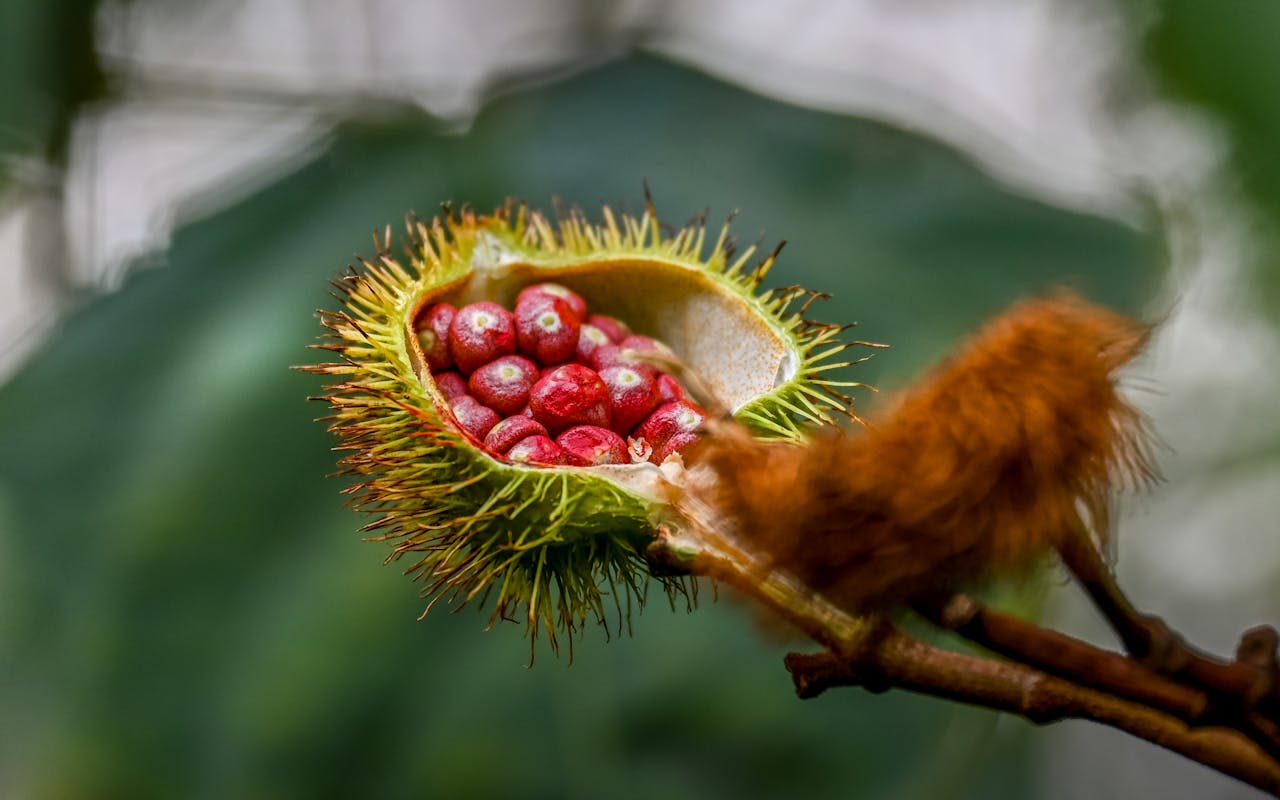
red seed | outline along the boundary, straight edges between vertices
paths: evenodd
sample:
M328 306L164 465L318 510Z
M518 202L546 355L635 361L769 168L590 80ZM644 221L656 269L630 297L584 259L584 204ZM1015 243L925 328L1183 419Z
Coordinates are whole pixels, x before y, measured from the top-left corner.
M617 345L624 350L630 349L643 353L649 352L672 356L674 352L665 344L648 336L638 335L631 335L621 340Z
M533 418L541 423L553 434L575 425L588 424L609 428L611 416L611 401L607 387L596 372L587 367L577 364L568 364L556 368L543 375L532 388L529 401Z
M569 460L567 455L562 448L548 437L543 435L532 435L524 438L509 449L506 455L508 459L517 462L550 466L567 465Z
M576 362L589 366L593 365L591 359L594 352L602 346L609 346L613 344L609 337L598 327L588 324L582 324L580 330L574 359Z
M638 423L647 417L661 402L657 384L652 371L632 366L613 366L600 371L599 375L609 391L612 409L612 430L625 435Z
M517 443L527 437L536 435L547 436L547 431L545 427L528 416L517 415L508 417L497 423L488 433L484 439L484 446L491 452L501 455L505 454Z
M653 463L661 465L670 455L681 451L698 440L698 434L690 432L680 432L675 434L660 447L655 449L651 458Z
M587 319L587 303L581 296L559 284L548 282L527 286L518 294L516 303L517 309L522 301L528 297L540 297L560 300L568 304L579 322Z
M555 440L570 457L585 466L612 464L626 464L631 463L626 441L612 430L592 425L580 425L568 429L558 435Z
M676 452L696 440L696 432L706 417L705 411L688 401L675 401L661 405L635 429L633 436L644 439L653 450L650 461L659 465L672 453Z
M598 346L592 353L590 366L598 372L602 372L606 369L617 366L624 366L647 372L656 377L657 369L646 362L640 360L633 355L625 355L621 346L611 344Z
M589 317L586 322L592 325L606 334L612 342L616 344L632 334L630 329L625 323L611 316L597 314Z
M430 307L420 318L418 336L428 367L433 372L451 369L454 363L449 348L449 329L458 309L447 303L439 303Z
M579 338L580 323L569 304L560 299L541 294L522 296L516 307L515 320L518 348L542 365L560 364L574 358Z
M467 381L455 371L438 372L432 376L437 386L447 401L451 401L467 393Z
M483 440L492 428L500 421L500 417L496 412L482 404L470 395L463 395L452 401L451 406L454 418L463 429L479 440Z
M687 392L677 379L669 374L663 373L657 377L657 385L661 399L663 403L684 400L688 398Z
M465 306L456 313L449 329L449 347L454 363L463 374L468 375L480 366L502 356L514 354L516 345L514 316L494 302L482 301Z
M537 367L531 360L519 355L502 356L479 367L472 373L468 382L469 393L482 403L504 416L518 413L528 402L530 390L538 378L539 372Z

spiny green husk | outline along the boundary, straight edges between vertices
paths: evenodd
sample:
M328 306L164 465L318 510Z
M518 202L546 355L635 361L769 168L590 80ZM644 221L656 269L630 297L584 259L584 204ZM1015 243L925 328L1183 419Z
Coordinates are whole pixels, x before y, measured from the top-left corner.
M329 333L322 347L340 359L306 369L339 378L322 398L334 409L328 420L346 454L340 465L359 480L349 488L355 507L378 516L363 529L394 546L388 559L414 558L408 569L432 605L442 600L457 606L494 596L493 620L524 617L534 633L544 627L555 646L557 630L573 634L591 617L609 629L610 618L620 626L644 599L648 570L642 553L668 509L661 496L671 488L656 466L549 468L508 463L487 455L455 425L422 359L413 330L417 314L435 301L510 300L519 287L546 279L566 283L645 333L658 335L695 368L741 421L763 436L797 438L806 424L831 421L830 414L848 403L824 373L842 365L829 359L849 345L837 342L840 327L809 322L802 314L817 295L795 288L756 293L778 251L748 269L753 248L734 258L726 224L707 254L706 227L698 223L665 237L651 208L639 218L603 211L603 224L593 226L575 211L556 221L511 202L488 216L450 210L430 223L409 220L409 262L403 263L389 254L390 230L383 236L376 261L365 261L335 282L343 309L319 312ZM741 326L763 346L725 358L722 326ZM742 365L777 345L776 375L741 374ZM680 578L658 577L670 597L690 596L692 587ZM808 298L796 311L787 311L800 298Z

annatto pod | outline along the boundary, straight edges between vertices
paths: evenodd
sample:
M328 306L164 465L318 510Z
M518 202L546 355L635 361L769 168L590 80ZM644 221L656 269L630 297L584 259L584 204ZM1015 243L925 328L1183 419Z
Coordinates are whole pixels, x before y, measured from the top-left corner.
M531 465L492 454L459 425L432 373L417 332L443 326L438 318L483 300L511 309L522 288L551 281L586 299L591 313L608 315L669 346L710 397L760 437L794 438L809 423L828 422L848 401L823 374L842 365L829 359L847 346L837 341L840 327L809 322L803 315L815 295L800 289L759 291L778 251L755 263L752 248L734 257L726 225L708 248L706 227L698 223L666 237L652 208L638 218L603 210L601 225L590 224L576 211L556 221L510 202L489 216L449 209L431 223L409 220L410 257L406 264L390 255L390 230L378 244L379 255L336 281L345 308L320 312L329 333L322 348L337 354L339 360L306 369L339 378L326 393L345 471L358 477L353 505L378 517L364 528L395 548L387 559L413 558L408 570L431 603L461 604L493 597L493 619L526 619L533 632L545 627L554 646L558 630L573 634L588 620L622 619L645 595L645 548L673 512L667 501L682 472L678 456L661 467L647 462L586 467ZM688 589L680 578L654 576L673 596Z

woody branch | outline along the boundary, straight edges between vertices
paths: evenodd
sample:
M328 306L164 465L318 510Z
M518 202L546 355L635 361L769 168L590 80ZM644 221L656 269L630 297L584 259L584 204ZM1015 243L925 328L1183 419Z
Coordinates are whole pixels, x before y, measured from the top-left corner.
M955 653L917 641L878 616L865 620L853 619L789 576L762 572L746 552L720 549L721 541L705 549L667 533L650 548L649 560L662 569L680 569L725 583L774 612L827 649L819 654L791 654L785 659L800 698L813 698L834 687L859 686L873 692L901 689L1021 716L1039 726L1067 719L1084 719L1107 725L1153 743L1280 797L1280 724L1259 709L1223 703L1224 697L1156 672L1133 657L1107 651L1061 634L983 607L961 594L940 605L918 604L923 615L1010 659L1004 661Z

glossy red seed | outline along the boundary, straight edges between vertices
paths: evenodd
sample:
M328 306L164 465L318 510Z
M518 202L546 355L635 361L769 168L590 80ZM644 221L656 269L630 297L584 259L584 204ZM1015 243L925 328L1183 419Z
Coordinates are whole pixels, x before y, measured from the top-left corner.
M526 437L511 447L506 454L507 458L516 462L548 466L568 465L569 461L568 456L562 448L548 437L543 435L534 435Z
M532 388L529 401L533 418L543 424L553 434L575 425L588 424L609 428L611 417L611 401L607 387L596 372L587 367L577 364L567 364L556 368L544 374Z
M652 370L622 365L605 368L599 374L609 392L612 410L611 430L626 435L662 402Z
M633 355L624 354L623 349L618 345L611 344L598 346L591 354L590 366L598 372L602 372L610 367L623 366L631 367L638 370L647 372L656 377L657 369L651 365L638 359Z
M432 375L436 384L447 401L451 401L458 397L467 394L467 382L461 375L453 371L446 371Z
M484 439L484 447L491 452L501 455L505 454L517 443L527 437L536 435L547 436L548 432L545 427L528 416L517 415L508 417L497 423L488 433Z
M671 436L661 447L654 449L651 458L652 463L661 464L672 454L683 451L687 447L697 441L698 434L690 432L679 432Z
M596 350L602 346L609 346L613 344L607 335L598 327L588 324L582 324L580 330L574 360L578 363L588 366L592 365L592 356Z
M452 368L453 362L449 347L449 329L458 309L447 303L439 303L430 307L419 319L418 339L423 351L427 365L432 372L436 372Z
M657 379L657 386L662 402L670 402L688 399L687 392L677 379L669 374L661 373Z
M449 329L449 347L454 363L464 375L468 375L480 366L502 356L514 354L516 347L516 339L513 315L497 304L489 301L482 301L465 306L456 313Z
M665 344L648 336L638 335L630 335L620 341L618 345L623 351L630 349L642 353L651 352L669 356L673 355L673 351Z
M705 411L689 401L675 401L661 405L636 427L633 433L633 437L643 438L653 451L650 460L656 464L661 464L666 457L691 443L696 439L696 432L706 417Z
M539 370L533 362L521 355L502 356L479 367L471 374L467 385L471 395L503 416L508 416L518 413L528 402L530 390L539 377Z
M518 307L521 301L530 297L540 297L560 300L568 304L579 322L585 321L587 317L587 305L585 300L576 293L559 284L548 282L527 286L517 296L516 306Z
M543 365L561 364L572 359L575 355L579 339L580 321L568 303L563 300L543 294L523 294L515 309L515 326L519 350Z
M626 441L612 430L592 425L580 425L569 428L558 435L555 440L569 456L584 466L631 463Z
M455 419L461 428L477 439L482 441L489 432L501 419L496 412L482 404L470 395L463 395L452 401L451 408Z
M631 330L625 323L611 316L597 314L589 317L586 321L606 334L612 342L616 344L631 335Z

